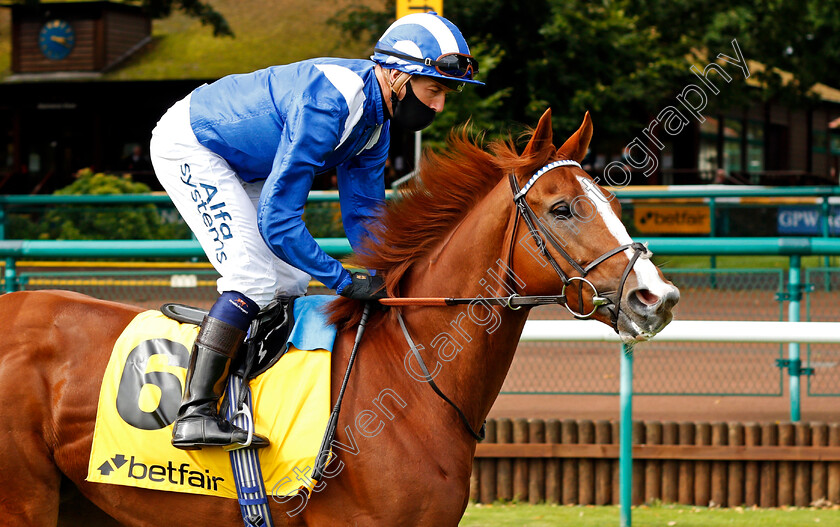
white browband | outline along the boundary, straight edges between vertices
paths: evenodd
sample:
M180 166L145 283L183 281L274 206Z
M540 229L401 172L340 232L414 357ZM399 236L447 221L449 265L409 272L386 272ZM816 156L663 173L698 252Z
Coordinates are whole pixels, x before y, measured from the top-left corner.
M555 168L562 166L575 166L581 169L581 165L577 162L573 160L558 160L547 165L538 170L529 180L515 197L515 199L518 199L525 195L528 191L543 174Z

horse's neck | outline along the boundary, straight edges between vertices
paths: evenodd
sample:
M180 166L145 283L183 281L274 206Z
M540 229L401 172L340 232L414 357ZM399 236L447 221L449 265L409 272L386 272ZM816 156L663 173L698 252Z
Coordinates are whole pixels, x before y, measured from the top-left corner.
M512 359L527 316L527 308L516 311L476 304L441 308L405 310L406 323L416 342L425 348L424 355L431 370L439 363L442 369L435 380L444 392L460 406L474 426L480 425L498 395ZM410 275L404 296L425 296L470 298L507 295L497 277L505 278L505 271L498 261L506 262L513 206L509 188L500 184L477 205L442 243L426 264L418 264Z

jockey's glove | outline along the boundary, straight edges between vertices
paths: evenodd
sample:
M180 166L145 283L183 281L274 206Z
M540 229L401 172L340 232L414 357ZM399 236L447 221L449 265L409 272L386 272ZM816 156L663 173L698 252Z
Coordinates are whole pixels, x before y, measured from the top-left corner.
M384 281L382 277L378 275L370 275L366 273L358 272L350 275L351 281L342 287L338 292L342 296L353 299L365 301L376 300L383 298L387 298Z

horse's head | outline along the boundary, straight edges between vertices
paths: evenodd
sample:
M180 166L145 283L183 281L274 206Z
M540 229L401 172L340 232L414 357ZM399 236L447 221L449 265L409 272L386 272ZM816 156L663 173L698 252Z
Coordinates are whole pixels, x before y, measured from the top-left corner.
M532 295L548 295L565 294L568 309L579 318L594 318L614 327L625 342L648 340L672 320L672 309L679 299L679 291L650 260L651 252L631 239L621 220L621 206L613 194L600 187L580 166L592 136L592 124L587 112L581 127L556 151L552 141L551 116L548 110L541 119L523 155L548 160L545 167L535 173L519 174L510 181L517 205L518 223L515 231L514 268L518 276L527 277L525 292Z

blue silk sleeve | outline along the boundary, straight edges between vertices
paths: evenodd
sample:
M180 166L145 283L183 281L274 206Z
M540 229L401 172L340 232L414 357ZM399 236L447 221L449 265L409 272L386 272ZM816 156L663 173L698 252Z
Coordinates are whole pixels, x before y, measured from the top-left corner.
M324 283L327 287L335 288L349 275L339 262L325 253L316 242L303 222L304 207L316 173L323 167L324 161L339 144L340 131L336 123L344 122L346 116L341 114L341 109L317 103L309 98L292 105L293 110L287 114L282 138L273 163L271 172L264 185L258 208L258 227L263 238L272 251L281 259Z
M381 129L377 143L337 168L337 174L342 218L345 232L354 251L360 252L364 239L369 235L367 225L376 221L385 200L384 183L384 170L389 148L389 122L385 122Z

